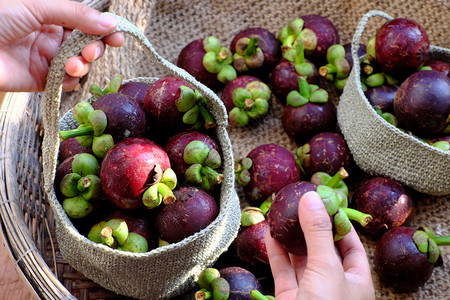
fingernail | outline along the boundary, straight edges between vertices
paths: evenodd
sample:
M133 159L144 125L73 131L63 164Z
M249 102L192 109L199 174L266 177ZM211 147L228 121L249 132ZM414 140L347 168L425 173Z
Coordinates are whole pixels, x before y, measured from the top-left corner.
M99 58L100 58L101 54L101 49L98 47L96 47L95 50L95 58L94 58L95 60Z
M315 193L307 192L302 198L303 206L307 209L311 210L315 210L320 209L324 207L324 205L320 197L317 193L313 192Z
M101 16L100 23L103 27L108 28L114 28L117 24L117 19L113 16L108 14L102 13Z

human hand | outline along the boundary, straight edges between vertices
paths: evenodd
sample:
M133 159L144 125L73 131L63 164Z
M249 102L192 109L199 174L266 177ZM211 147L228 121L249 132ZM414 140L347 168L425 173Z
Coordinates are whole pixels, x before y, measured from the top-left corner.
M21 92L42 91L45 86L46 78L51 61L62 43L75 28L89 34L100 35L111 33L117 25L117 20L112 16L102 14L96 10L78 2L65 0L17 0L13 1L5 0L0 0L0 91ZM80 78L88 73L91 62L102 56L105 49L105 44L115 47L123 45L123 35L116 32L86 46L82 51L79 56L68 59L65 66L66 74L63 83L63 91L73 90L77 85Z
M267 232L266 239L266 246L275 285L275 296L277 300L290 299L375 299L375 295L367 256L364 248L354 228L337 243L337 247L335 246L330 218L319 195L315 192L308 192L301 198L298 209L300 223L306 240L308 256L299 256L288 254Z

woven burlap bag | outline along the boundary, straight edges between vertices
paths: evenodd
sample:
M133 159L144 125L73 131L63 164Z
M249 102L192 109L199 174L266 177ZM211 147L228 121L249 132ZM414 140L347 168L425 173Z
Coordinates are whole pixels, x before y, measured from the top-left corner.
M450 194L450 152L440 150L427 144L389 124L379 116L371 106L364 94L361 87L360 64L355 64L339 102L337 114L340 128L345 137L354 159L358 166L366 172L373 175L391 177L421 192L436 195L445 195ZM359 57L357 53L362 34L369 19L378 16L389 20L393 18L382 11L373 10L364 15L357 27L352 42L352 54L354 61L358 61ZM450 50L439 47L431 46L430 57L450 62Z
M391 0L321 0L293 1L269 0L225 1L213 0L207 1L185 0L156 0L152 1L134 0L111 0L108 11L126 18L141 29L162 56L174 63L181 49L192 40L212 35L217 37L227 46L235 34L241 29L252 26L264 27L275 34L291 20L305 14L319 14L329 18L336 26L341 36L341 43L351 42L359 21L364 14L375 9L388 12L394 17L409 17L419 22L426 30L433 44L450 49L448 16L449 2L445 0L415 1ZM141 46L133 41L126 40L124 46L119 49L108 48L104 56L94 64L84 85L88 86L94 82L104 87L111 78L121 73L127 78L154 76L161 77L166 73L153 64L149 64L147 58L142 51ZM278 101L274 101L270 114L256 124L243 128L227 127L235 156L245 155L256 146L267 143L276 143L285 147L294 154L298 146L284 133L281 123L282 106ZM450 251L449 247L441 247L445 266L436 268L427 284L417 292L400 294L380 285L374 272L372 271L377 299L450 299ZM427 225L440 235L450 235L450 200L448 196L438 197L420 194L415 197L416 211L411 226ZM72 107L75 102L88 97L86 89L63 95L62 114ZM362 38L363 42L387 19L376 17L369 20ZM373 259L376 242L362 233L361 238L365 247L373 270ZM339 96L331 86L328 90L333 101L338 104ZM238 188L241 204L245 204L245 199Z
M53 184L59 144L59 130L75 128L76 124L71 113L66 113L59 124L58 113L61 97L61 88L64 75L64 65L67 58L76 55L85 45L102 37L86 35L79 32L74 33L71 39L64 43L52 63L47 81L43 102L43 115L45 132L43 146L45 189L49 196L49 200L55 216L56 224L56 234L61 253L70 264L86 276L106 288L123 295L144 299L164 299L181 293L192 285L202 270L213 263L228 247L235 237L240 224L240 208L236 192L234 188L233 156L230 141L226 132L227 122L226 112L223 104L214 93L183 70L176 67L157 54L150 43L138 28L119 16L119 24L117 30L129 34L138 41L146 55L167 72L180 77L197 89L206 97L208 106L215 119L217 125L216 134L223 153L224 180L221 187L219 215L207 228L179 242L141 254L136 254L112 249L95 243L80 235L67 216L55 195ZM151 83L155 78L137 78L134 79Z

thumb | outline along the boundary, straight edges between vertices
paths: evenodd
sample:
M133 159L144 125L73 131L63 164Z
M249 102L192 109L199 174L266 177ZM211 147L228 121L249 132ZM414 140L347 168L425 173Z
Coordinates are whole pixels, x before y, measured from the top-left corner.
M101 13L98 11L80 2L64 0L50 0L46 1L30 1L34 7L30 8L41 24L56 25L62 26L69 29L78 29L88 34L97 35L107 34L113 31L117 25L117 19L113 16Z
M317 259L322 262L326 258L336 257L336 255L332 230L332 226L330 218L318 193L314 192L305 193L300 200L298 211L300 224L306 240L308 257L308 261L311 259Z

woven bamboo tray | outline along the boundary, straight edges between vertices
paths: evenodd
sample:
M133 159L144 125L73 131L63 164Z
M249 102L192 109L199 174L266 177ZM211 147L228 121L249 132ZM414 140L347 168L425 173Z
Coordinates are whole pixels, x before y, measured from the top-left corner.
M1 199L0 212L5 242L16 262L18 272L36 296L42 299L126 299L97 285L72 268L61 256L55 236L54 220L43 189L41 146L43 131L40 114L40 94L15 94L6 95L0 110L0 193ZM174 61L178 52L185 43L198 36L195 32L181 38L173 34L183 29L203 30L208 34L225 35L231 20L238 21L239 26L261 25L261 19L255 15L243 20L237 13L223 13L220 9L237 9L240 5L238 1L204 1L204 13L209 13L212 17L204 22L199 18L201 13L191 16L185 11L200 1L187 0L149 1L125 1L89 0L88 4L104 11L110 3L109 11L125 16L145 30L163 56ZM262 25L275 32L293 17L301 14L316 13L329 17L337 26L341 33L341 42L348 42L361 16L370 9L384 10L393 16L412 16L428 29L431 36L437 41L437 45L449 48L450 44L448 39L449 25L447 18L449 7L448 1L439 0L412 2L405 6L403 1L390 0L372 1L332 1L325 0L296 2L294 6L288 1L249 1L268 18ZM378 299L450 299L450 250L443 247L444 268L436 268L426 286L416 293L398 294L379 286L374 277ZM295 147L281 132L268 133L265 128L280 126L280 107L275 106L272 112L259 128L248 128L240 132L230 129L230 137L235 139L234 150L237 154L247 154L255 137L258 143L276 142L294 151ZM440 234L450 234L450 197L430 197L419 193L416 202L416 214L413 221L413 226L426 224ZM117 74L121 59L112 51L104 56L118 62L117 67L105 70L100 66L94 66L88 79L94 82ZM125 67L125 74L128 78L149 75L160 76L151 69ZM81 93L66 94L66 103L61 109L64 114L77 100L87 98ZM370 258L373 254L375 242L362 235L361 237ZM280 15L276 10L264 9L259 6L271 2L279 9L292 8L286 14ZM142 14L150 14L151 2L157 2L157 14L146 18ZM379 20L370 25L375 27L380 24ZM433 21L440 25L433 27ZM212 30L215 24L217 31Z

